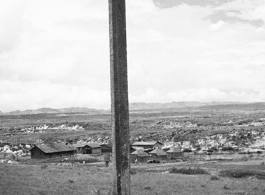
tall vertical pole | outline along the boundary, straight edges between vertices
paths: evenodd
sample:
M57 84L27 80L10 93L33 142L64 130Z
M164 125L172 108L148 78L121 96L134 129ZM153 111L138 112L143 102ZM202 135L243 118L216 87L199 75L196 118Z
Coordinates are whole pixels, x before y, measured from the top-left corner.
M125 4L125 0L109 0L109 17L110 39L110 62L111 84L111 113L112 129L113 151L113 195L130 195L130 150L129 127L129 119L128 96L127 66L127 56L126 33L126 21Z

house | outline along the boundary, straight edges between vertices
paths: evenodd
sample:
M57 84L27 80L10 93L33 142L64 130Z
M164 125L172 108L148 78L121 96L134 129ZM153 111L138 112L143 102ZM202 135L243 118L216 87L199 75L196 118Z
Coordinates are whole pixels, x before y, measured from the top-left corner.
M109 144L103 144L99 145L101 146L101 151L102 155L104 153L112 153L112 144L108 143Z
M76 148L71 145L67 144L69 145L58 143L41 143L43 144L38 144L34 146L34 147L30 149L31 157L33 159L41 159L59 157L68 156L72 156L76 154Z
M153 148L151 149L159 148L161 149L163 145L161 142L157 141L152 141L148 142L142 141L140 142L136 142L132 144L132 146L137 148L139 147L144 149L148 149Z
M155 149L148 154L151 154L151 158L154 160L162 161L167 160L167 153L162 150L162 149L157 148Z
M142 150L137 150L131 153L131 162L135 162L135 161L137 158L137 162L140 163L146 163L150 158L150 157L147 153Z
M82 143L74 144L74 147L76 147L77 153L84 154L101 154L101 147L98 143L92 142L88 143Z
M174 159L183 157L183 153L180 149L176 147L172 147L171 149L167 151L168 156L170 159Z

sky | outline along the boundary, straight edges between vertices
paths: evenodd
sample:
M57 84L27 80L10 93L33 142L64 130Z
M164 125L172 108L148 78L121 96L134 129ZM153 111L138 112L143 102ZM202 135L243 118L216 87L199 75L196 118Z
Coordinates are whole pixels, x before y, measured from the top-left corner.
M203 102L216 101L257 102L265 101L265 0L127 0L126 4L129 102L158 102L199 101ZM110 109L110 73L109 50L108 1L104 0L0 0L0 110L4 112L18 110L35 109L45 107L57 108L70 107L84 107L102 109Z

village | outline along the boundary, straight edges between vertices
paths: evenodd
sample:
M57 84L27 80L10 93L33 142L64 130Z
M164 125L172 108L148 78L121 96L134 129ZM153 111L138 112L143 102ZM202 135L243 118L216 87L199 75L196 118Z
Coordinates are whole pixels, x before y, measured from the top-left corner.
M231 132L210 134L203 137L199 136L195 137L191 140L183 138L181 141L177 141L178 136L174 133L171 133L171 137L167 137L167 139L156 140L151 138L160 138L154 133L142 133L137 136L131 137L131 146L130 150L132 163L150 163L154 162L159 163L165 163L173 160L182 161L196 160L237 160L257 157L261 158L265 156L265 130L231 130ZM21 143L17 145L12 145L8 143L0 143L0 154L10 161L17 159L23 159L23 157L29 157L32 159L47 159L59 157L67 158L73 156L80 156L89 154L96 159L100 159L102 161L103 158L97 158L108 155L111 156L112 150L111 136L95 135L91 137L83 137L76 141L66 142L63 140L45 142L42 140L37 140L37 143L31 144L25 144ZM3 160L0 162L8 162L8 160L1 159Z

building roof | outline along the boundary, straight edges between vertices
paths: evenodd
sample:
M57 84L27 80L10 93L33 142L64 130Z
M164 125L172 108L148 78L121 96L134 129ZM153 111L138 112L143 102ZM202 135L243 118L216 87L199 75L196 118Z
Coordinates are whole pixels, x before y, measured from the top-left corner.
M168 154L162 150L158 148L155 149L149 153L152 154L156 154L158 156L164 156Z
M76 149L75 147L69 144L68 145L59 143L50 143L52 142L48 143L36 144L31 150L36 147L43 151L43 152L48 153L62 152L69 151L75 151Z
M82 142L84 143L79 143L72 145L77 148L82 147L89 146L91 148L101 148L101 147L98 143L94 142Z
M144 157L150 156L147 154L147 153L141 150L137 150L131 153L132 154L139 156Z
M93 142L89 142L91 143L87 143L86 145L92 148L100 148L102 147L98 144L100 143Z
M142 141L140 142L136 142L131 145L136 146L153 146L157 143L163 145L162 143L157 141L153 141L147 142Z
M81 143L73 144L73 146L77 148L79 147L83 147L88 143L83 142L85 143Z
M176 147L172 147L171 149L166 152L169 153L174 153L181 152L181 150L180 149Z
M112 144L110 143L106 144L100 144L100 146L105 146L111 148L112 148Z

